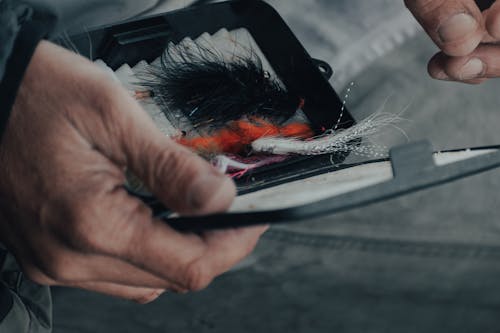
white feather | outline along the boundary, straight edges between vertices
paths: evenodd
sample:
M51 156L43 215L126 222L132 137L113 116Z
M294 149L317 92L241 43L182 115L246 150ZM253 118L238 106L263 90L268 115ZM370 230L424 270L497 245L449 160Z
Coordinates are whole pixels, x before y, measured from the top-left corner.
M385 147L372 144L360 145L360 140L365 140L380 132L381 129L388 126L392 126L401 120L400 116L389 113L381 112L377 112L366 118L357 124L345 129L338 130L306 141L302 140L279 137L267 137L256 140L252 144L253 151L258 152L280 155L296 154L303 155L315 155L328 154L338 152L343 152L354 151L364 155L374 156L385 155L387 150Z

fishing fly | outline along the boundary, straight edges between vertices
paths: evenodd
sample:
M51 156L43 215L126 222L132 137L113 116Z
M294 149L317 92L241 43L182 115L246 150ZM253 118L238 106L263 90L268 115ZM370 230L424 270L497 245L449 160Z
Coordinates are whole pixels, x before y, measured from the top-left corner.
M234 55L229 59L221 52L200 43L193 42L189 43L184 42L176 46L172 45L165 51L158 66L151 66L143 79L142 85L149 88L163 105L165 110L179 110L189 119L195 128L219 129L232 121L253 117L266 119L277 125L290 118L301 105L301 97L292 94L264 68L260 59L251 49L242 54Z

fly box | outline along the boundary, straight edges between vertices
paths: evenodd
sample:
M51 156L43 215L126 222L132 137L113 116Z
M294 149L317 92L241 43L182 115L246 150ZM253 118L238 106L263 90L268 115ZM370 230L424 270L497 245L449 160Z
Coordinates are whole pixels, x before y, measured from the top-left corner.
M134 95L162 132L192 149L212 162L235 180L239 195L229 213L200 217L175 217L131 175L128 186L131 194L139 196L152 208L155 215L178 229L194 231L268 223L291 222L350 209L454 180L500 166L500 155L496 147L435 153L427 141L393 148L387 158L375 148L363 145L362 138L392 120L379 115L356 123L328 81L333 72L329 65L310 56L277 12L263 1L238 0L191 7L172 12L102 27L70 37L72 48L93 61ZM351 151L372 156L370 161L352 165L342 164Z

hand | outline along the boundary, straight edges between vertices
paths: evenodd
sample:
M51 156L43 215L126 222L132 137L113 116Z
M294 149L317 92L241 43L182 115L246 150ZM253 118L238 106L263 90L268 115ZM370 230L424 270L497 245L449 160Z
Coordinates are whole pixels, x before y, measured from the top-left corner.
M468 83L481 83L488 79L500 76L500 25L500 1L448 0L404 0L407 6L421 24L432 39L442 51L435 55L430 61L428 67L430 75L436 79L458 81ZM491 7L482 12L477 4L480 2L488 4L492 3Z
M152 218L150 210L139 200L128 195L123 186L125 167L129 168L144 181L152 192L170 208L180 213L193 215L223 211L229 207L235 195L234 184L202 159L165 137L128 93L88 60L47 42L41 42L27 70L0 147L0 239L15 255L28 277L41 284L79 287L142 302L151 301L165 290L184 291L201 289L208 285L213 278L227 270L250 252L265 228L252 228L204 233L199 235L178 233L160 221Z

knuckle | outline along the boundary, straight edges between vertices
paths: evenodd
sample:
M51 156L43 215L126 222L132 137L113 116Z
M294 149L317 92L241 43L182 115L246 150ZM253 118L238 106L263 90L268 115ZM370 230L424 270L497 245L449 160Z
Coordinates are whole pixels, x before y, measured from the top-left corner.
M65 214L57 230L59 239L67 246L76 251L89 254L122 255L136 249L130 244L144 244L144 237L135 223L138 218L151 218L151 209L138 199L130 201L127 193L123 192L112 200L108 198L103 198L99 195L89 196L91 198L83 198L67 207ZM125 206L122 199L127 200Z
M61 283L74 280L75 279L74 268L71 262L71 258L65 255L55 254L56 255L49 256L48 260L41 262L40 266L42 271L44 275L58 283Z
M96 235L103 233L103 230L98 230L98 225L99 217L96 211L94 211L96 207L88 201L86 202L80 202L72 203L72 205L69 209L69 213L68 218L63 227L64 237L67 242L76 249L93 251L91 250L97 250L101 248L102 243Z
M68 224L67 231L67 240L76 248L81 249L85 249L90 248L94 246L94 241L90 235L90 234L86 217L77 217L70 219Z

